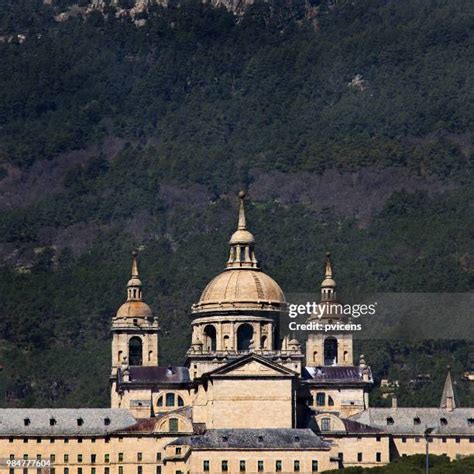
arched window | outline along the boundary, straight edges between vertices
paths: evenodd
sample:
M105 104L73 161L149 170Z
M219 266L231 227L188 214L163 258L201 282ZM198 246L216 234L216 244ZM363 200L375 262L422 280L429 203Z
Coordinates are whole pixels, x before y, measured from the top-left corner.
M334 401L332 397L330 396L328 396L328 406L334 406Z
M224 338L224 349L227 350L229 349L229 341L230 339L228 335L225 335Z
M178 432L178 419L176 418L170 418L169 421L169 431L170 433L174 433Z
M266 345L267 341L267 336L262 336L261 339L261 348L263 349L267 349Z
M238 327L237 333L237 350L249 350L253 335L253 327L249 324L243 324Z
M184 406L184 402L181 396L178 396L178 406L180 407Z
M163 405L163 396L159 397L159 398L157 402L157 406L159 407L162 407Z
M316 363L318 359L318 351L314 351L313 354L313 362L315 362Z
M321 421L321 431L330 431L331 427L331 422L330 418L323 418Z
M329 337L325 339L324 344L324 364L327 365L335 365L337 362L337 345L338 347L337 339L333 337Z
M174 407L175 403L175 394L173 393L167 393L166 396L166 406L169 407Z
M216 340L217 340L215 327L212 325L208 325L204 328L205 344L205 349L208 351L215 351L216 349Z
M153 355L153 351L149 351L148 356L148 361L151 362L152 360Z
M325 401L325 393L321 392L320 392L316 394L316 405L319 406L325 406L326 402Z
M129 362L131 366L141 366L143 361L142 356L142 340L138 337L132 337L129 342Z

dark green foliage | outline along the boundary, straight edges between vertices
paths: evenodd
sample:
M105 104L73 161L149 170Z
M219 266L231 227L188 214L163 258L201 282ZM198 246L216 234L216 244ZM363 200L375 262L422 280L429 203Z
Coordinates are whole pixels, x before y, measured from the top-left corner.
M189 309L209 280L223 268L227 255L226 243L235 226L236 210L225 195L252 185L256 172L281 171L298 185L296 172L322 173L334 167L342 171L379 170L389 166L451 184L450 192L398 190L367 223L336 214L337 191L318 210L293 202L284 205L269 199L248 204L248 219L258 240L257 254L264 267L287 292L318 291L323 253L330 247L335 257L338 285L347 292L462 292L472 290L472 206L472 161L468 145L472 124L472 2L390 1L337 2L335 9L320 1L317 25L306 20L303 2L255 4L239 22L228 12L189 1L178 8L150 8L145 26L138 28L129 20L94 13L85 20L79 15L59 24L53 16L75 2L59 1L53 9L36 2L0 2L0 35L26 34L26 42L0 42L0 183L9 180L9 166L39 170L49 160L69 160L68 151L91 147L90 158L68 167L55 194L43 193L0 211L0 248L6 264L0 268L0 365L0 406L95 406L108 404L107 383L110 365L110 320L125 296L130 250L139 246L145 298L160 319L163 331L160 340L161 364L180 363L189 342ZM447 364L452 365L461 404L474 403L470 387L459 378L470 365L471 341L408 343L362 342L355 355L363 351L377 378L398 378L400 404L437 405ZM118 136L124 144L120 154L99 152L105 139ZM422 371L430 371L434 380L429 386L410 388L409 381ZM364 91L347 84L360 73L368 86ZM373 390L373 404L384 404L379 390Z

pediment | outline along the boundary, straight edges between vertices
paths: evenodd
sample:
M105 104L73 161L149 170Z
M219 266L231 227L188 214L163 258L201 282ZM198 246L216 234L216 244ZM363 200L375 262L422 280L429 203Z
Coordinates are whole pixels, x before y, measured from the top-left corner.
M295 372L281 365L260 356L254 354L250 354L229 363L207 374L210 378L217 377L291 377L297 375Z

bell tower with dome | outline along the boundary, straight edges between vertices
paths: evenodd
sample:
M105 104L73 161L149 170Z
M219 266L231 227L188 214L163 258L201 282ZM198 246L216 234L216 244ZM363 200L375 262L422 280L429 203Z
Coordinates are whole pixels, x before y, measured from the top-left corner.
M229 242L230 250L225 270L214 278L205 288L198 302L192 306L192 342L187 354L186 364L189 368L191 377L196 378L237 358L249 353L254 353L270 359L300 374L303 356L298 341L280 341L278 327L281 313L287 311L287 303L283 292L277 283L260 269L255 252L255 238L247 227L245 211L245 194L242 190L239 194L239 206L238 225Z
M137 258L137 251L132 251L132 262L131 277L127 284L127 301L121 305L112 321L112 370L111 374L112 394L114 397L118 372L126 374L130 367L145 366L158 366L158 339L159 327L158 318L154 316L150 307L143 301L142 292L142 283L139 277Z

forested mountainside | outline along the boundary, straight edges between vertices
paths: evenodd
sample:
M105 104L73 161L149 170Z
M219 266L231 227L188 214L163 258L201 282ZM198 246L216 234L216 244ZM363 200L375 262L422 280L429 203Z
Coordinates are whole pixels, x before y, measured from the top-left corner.
M151 7L133 16L113 5L91 10L87 2L0 1L0 366L0 406L107 406L111 317L123 301L130 268L130 249L139 248L145 299L161 320L161 364L181 364L191 336L189 311L207 282L225 266L228 239L236 224L236 192L242 187L249 190L248 220L257 240L257 257L286 292L318 292L325 250L332 250L338 287L351 291L419 292L464 292L474 290L472 151L474 52L474 3L470 1L395 0L385 1L255 2L241 15L194 1ZM399 405L438 404L447 365L451 365L460 404L474 404L471 385L461 375L472 366L473 342L467 341L362 341L356 349L373 368L378 385L383 378L399 381ZM388 403L377 388L371 393L374 404Z

